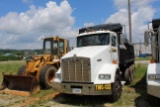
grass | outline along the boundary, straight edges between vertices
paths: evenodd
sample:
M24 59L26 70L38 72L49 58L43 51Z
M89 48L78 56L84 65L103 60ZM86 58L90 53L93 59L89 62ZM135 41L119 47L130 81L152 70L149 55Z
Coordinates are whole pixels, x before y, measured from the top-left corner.
M6 74L11 74L9 73L16 74L17 74L18 69L23 65L25 65L25 61L3 61L5 62L0 62L0 86L3 80L3 76L2 73L4 72ZM31 98L34 98L32 99L39 97L37 98L41 98L40 99L49 94L53 94L54 93L53 89L50 89L46 90L39 90L41 91L37 94L31 96ZM46 99L38 101L35 101L35 104L43 102L47 102L45 101L49 100L49 98L47 99L46 97Z
M140 81L141 81L142 78L146 76L145 75L147 70L147 64L136 64L135 67L135 74L134 75L135 77L132 83L132 85L137 85L135 84L139 82Z
M53 89L50 89L46 90L39 90L41 91L37 94L31 96L33 97L37 97L42 98L48 94L53 94L54 93Z
M116 102L114 103L106 103L106 99L103 103L103 100L100 104L104 103L108 105L110 106L108 107L154 107L149 105L146 100L146 81L145 76L147 68L147 65L145 64L136 64L135 67L135 78L131 84L132 85L124 86L123 85L123 90L121 98ZM7 74L11 72L13 72L13 74L16 74L20 66L24 65L25 63L25 61L10 61L8 62L0 62L0 73L5 72ZM52 89L48 89L50 90L41 90L40 93L33 95L29 98L39 98L40 100L34 102L34 104L32 104L32 107L37 106L42 104L42 105L47 102L51 100L51 98L47 99L44 99L45 96L55 93L56 92ZM0 84L2 81L2 75L0 75ZM88 104L92 104L94 102L90 101L92 102ZM72 103L73 105L73 102Z
M144 58L140 57L136 57L135 60L137 61L146 60L150 60L152 58L150 57L146 57Z
M139 107L143 106L144 107L149 107L147 106L148 104L146 101L146 83L145 79L146 81L145 77L147 66L146 64L136 64L135 67L135 72L134 76L135 75L134 79L130 85L126 86L127 85L123 86L123 90L121 98L116 102L114 103L113 104L114 107L117 107L125 105L125 107L129 107L131 106L135 107L133 106ZM141 105L142 104L144 105Z
M2 81L3 76L2 73L4 72L6 74L11 74L9 73L16 74L19 68L23 65L25 65L25 61L3 61L5 62L0 62L0 84Z

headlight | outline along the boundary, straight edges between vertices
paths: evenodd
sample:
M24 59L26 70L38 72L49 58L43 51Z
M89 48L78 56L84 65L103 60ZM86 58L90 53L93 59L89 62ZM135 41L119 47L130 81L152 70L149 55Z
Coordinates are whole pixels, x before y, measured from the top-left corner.
M61 79L61 74L59 72L58 75L57 73L55 77Z
M103 80L107 80L111 79L111 75L109 74L99 74L99 79Z
M160 80L160 74L149 74L148 77L148 79L153 80Z

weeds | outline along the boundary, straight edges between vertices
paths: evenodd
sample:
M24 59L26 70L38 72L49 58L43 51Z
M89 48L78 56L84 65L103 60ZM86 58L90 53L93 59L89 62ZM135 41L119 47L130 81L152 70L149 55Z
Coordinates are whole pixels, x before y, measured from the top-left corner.
M1 77L3 77L2 74L3 73L8 74L13 73L11 74L16 74L18 70L21 66L25 64L25 61L6 61L4 62L0 62L0 83L1 83L3 78Z
M86 100L86 102L82 97L82 99L79 97L75 97L72 99L77 100L74 102L73 100L67 105L81 105L86 104L84 105L90 106L90 104L94 105L94 103L100 105L107 105L110 107L139 107L143 106L144 107L148 107L147 104L148 104L145 99L146 95L146 79L145 73L146 75L147 65L145 64L136 64L135 67L135 77L131 85L125 86L123 86L123 90L121 98L116 102L115 103L111 103L107 102L106 97L106 96L101 99L94 99L93 101L91 97L91 101ZM52 96L49 95L56 93L55 92L53 89L48 89L50 90L41 90L40 93L33 95L27 99L25 100L31 99L38 98L38 100L35 100L30 103L32 104L26 103L31 107L46 106L46 107L51 105L52 104L54 105L55 103L54 102L50 104L50 103L47 102L52 102ZM0 62L0 73L4 72L6 73L13 72L13 74L16 74L20 66L25 65L25 61L15 62L16 61L12 62ZM14 96L11 100L10 97L8 100L6 97L5 101L10 101L14 99ZM81 100L85 102L80 103L74 103L77 101L80 102L80 100ZM2 75L0 75L0 84L2 81ZM22 103L25 103L24 99L23 98ZM100 101L99 102L99 103L96 102ZM0 106L4 106L2 105L0 105ZM98 97L93 97L96 98ZM14 101L13 103L15 103ZM16 103L18 103L17 101ZM150 107L152 107L151 105ZM32 103L33 102L35 103Z

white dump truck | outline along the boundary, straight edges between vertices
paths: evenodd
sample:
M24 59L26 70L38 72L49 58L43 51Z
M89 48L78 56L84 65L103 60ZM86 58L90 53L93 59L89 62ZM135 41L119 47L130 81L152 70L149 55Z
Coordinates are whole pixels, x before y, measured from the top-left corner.
M151 48L152 58L149 64L148 65L146 78L147 82L147 90L148 98L149 102L153 104L157 104L160 103L158 100L160 99L160 90L159 92L160 88L160 19L153 19L151 23L152 23L152 29L149 29L145 31L144 39L146 47L147 46L148 46L150 42L151 44Z
M129 83L133 80L134 64L134 51L133 47L127 40L124 36L124 30L122 25L117 23L118 24L107 24L89 27L83 28L79 30L79 34L77 37L77 47L62 57L61 60L60 64L61 66L59 70L57 71L54 85L57 85L58 89L61 93L67 94L90 95L110 95L110 100L114 102L120 98L122 90L122 86L121 81L123 77L125 79L127 83Z

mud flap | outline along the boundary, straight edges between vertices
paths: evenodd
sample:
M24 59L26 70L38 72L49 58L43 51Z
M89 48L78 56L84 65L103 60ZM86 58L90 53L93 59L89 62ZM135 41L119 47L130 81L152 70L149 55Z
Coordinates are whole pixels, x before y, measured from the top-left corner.
M35 94L39 92L40 91L40 87L38 82L35 77L31 76L26 76L10 75L3 75L3 81L1 86L1 90L7 89L11 90L22 91L29 92L31 94Z

